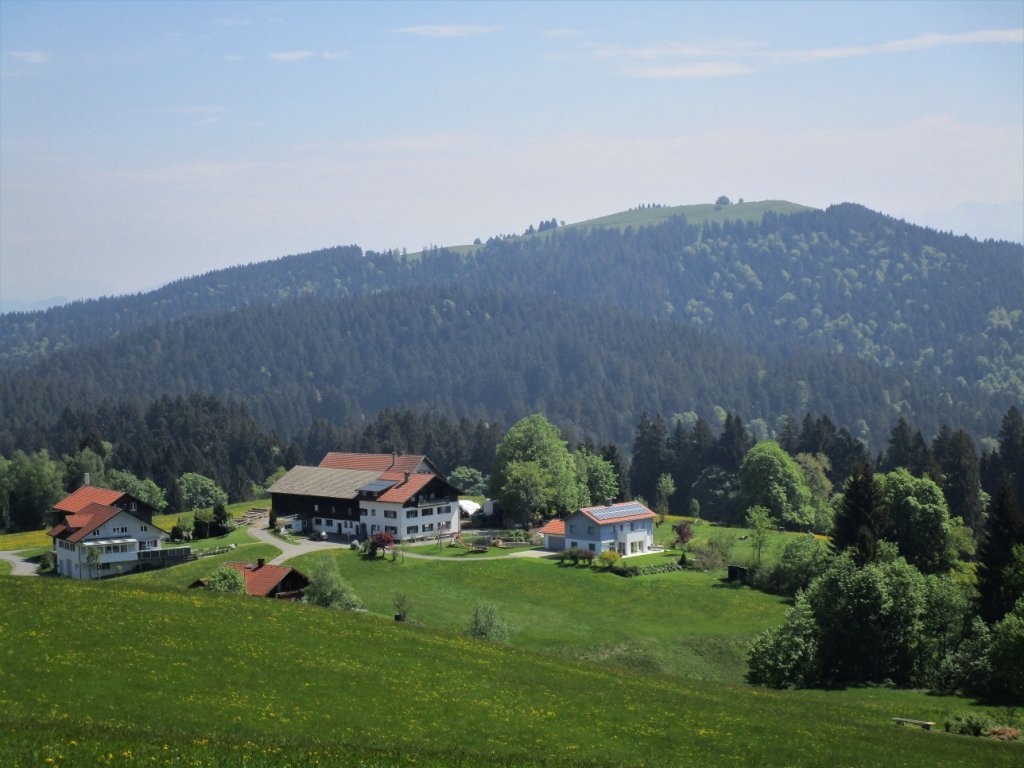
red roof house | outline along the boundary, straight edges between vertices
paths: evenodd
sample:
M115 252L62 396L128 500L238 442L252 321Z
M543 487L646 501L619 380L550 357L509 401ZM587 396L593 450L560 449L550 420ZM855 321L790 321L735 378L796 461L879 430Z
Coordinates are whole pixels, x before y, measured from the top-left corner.
M240 571L244 576L247 595L271 598L300 600L303 591L309 584L308 578L299 571L290 567L266 564L264 559L260 558L257 563L226 562L224 566ZM201 585L201 580L191 586Z

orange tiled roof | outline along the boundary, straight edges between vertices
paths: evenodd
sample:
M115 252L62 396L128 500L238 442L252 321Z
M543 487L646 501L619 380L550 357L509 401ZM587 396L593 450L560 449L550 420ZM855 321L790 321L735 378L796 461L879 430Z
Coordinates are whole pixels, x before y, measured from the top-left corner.
M416 473L420 466L426 459L425 455L382 454L331 452L324 457L319 466L338 469L369 470L383 472L391 471Z
M50 536L63 539L71 543L76 543L80 541L101 525L118 515L122 511L115 508L96 503L90 503L75 513L66 515L64 522L57 525L48 532Z
M225 566L238 570L242 573L245 579L247 595L265 597L294 569L284 566L251 564L238 562L226 562Z
M397 481L397 483L378 497L377 501L386 502L403 503L424 488L431 481L435 479L434 475L419 473L410 475L406 481L404 472L384 472L379 479Z
M80 488L53 506L60 512L77 513L91 503L95 503L107 506L111 505L126 494L122 491L109 490L95 486L87 485Z
M539 534L543 534L557 536L561 536L565 535L565 520L555 518L549 521L542 527L538 531Z

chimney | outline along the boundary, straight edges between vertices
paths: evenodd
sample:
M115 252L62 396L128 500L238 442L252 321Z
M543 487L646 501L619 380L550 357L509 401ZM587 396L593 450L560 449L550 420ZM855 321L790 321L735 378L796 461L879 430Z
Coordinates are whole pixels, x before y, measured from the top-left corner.
M397 458L398 456L397 452L393 452L392 455L392 461L390 466L389 469L393 467L394 467L397 462Z
M606 501L606 506L608 507L612 507L613 505L613 499L611 498L607 498Z
M83 486L91 486L91 474L85 471L83 481Z
M265 558L260 557L262 558L258 558L257 565L257 569L264 567L266 562Z
M404 482L408 484L410 477L410 472L406 471L405 473L404 471Z

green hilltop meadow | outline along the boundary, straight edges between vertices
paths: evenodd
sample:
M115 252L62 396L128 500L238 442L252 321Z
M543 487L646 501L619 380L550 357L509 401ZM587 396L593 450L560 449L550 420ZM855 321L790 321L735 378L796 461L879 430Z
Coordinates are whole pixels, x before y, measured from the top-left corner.
M771 691L742 683L745 646L758 631L781 622L787 607L781 598L723 583L717 576L690 570L629 579L545 559L405 559L368 561L345 549L305 556L291 563L305 569L321 558L333 559L369 609L364 614L185 588L229 559L251 561L277 553L240 530L230 535L238 550L166 570L95 583L42 578L0 578L0 753L6 766L68 765L611 766L1020 765L1022 746L894 726L894 715L940 722L951 713L976 708L967 700L876 687L831 691ZM513 629L508 645L471 640L463 630L475 602L494 604ZM397 624L390 615L396 592L411 598L411 621ZM700 527L702 536L729 537L741 548L743 530ZM431 546L407 550L429 555Z

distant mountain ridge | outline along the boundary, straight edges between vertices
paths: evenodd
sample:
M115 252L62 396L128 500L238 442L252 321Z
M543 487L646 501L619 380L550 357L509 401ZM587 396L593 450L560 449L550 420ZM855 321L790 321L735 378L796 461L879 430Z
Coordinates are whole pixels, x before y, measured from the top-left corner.
M120 333L198 313L213 312L263 304L274 304L301 296L348 297L397 288L412 287L438 278L427 270L417 269L421 253L403 254L391 250L380 254L351 245L340 245L271 260L226 268L176 280L153 291L76 301L50 309L12 312L0 315L0 366L19 367L69 347L106 340ZM685 215L691 222L722 221L732 218L747 221L758 219L766 212L786 213L812 209L783 201L762 201L725 206L717 205L650 206L567 225L567 229L646 227ZM463 245L443 249L461 255L478 252L477 246ZM447 282L450 277L441 275L440 282Z
M363 252L355 246L333 248L177 281L149 294L76 304L54 311L3 316L0 416L9 427L6 444L18 444L36 425L54 422L63 406L195 392L243 398L264 424L287 436L317 417L339 422L389 407L411 406L478 418L514 419L536 410L601 439L626 440L640 413L694 412L709 418L736 409L768 433L782 414L826 413L876 447L900 414L928 433L943 423L991 436L1008 404L1024 402L1024 245L969 239L918 227L852 204L779 213L792 203L746 204L690 211L706 217L697 224L682 210L655 207L454 249L433 248L419 254Z

